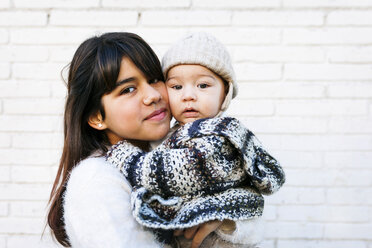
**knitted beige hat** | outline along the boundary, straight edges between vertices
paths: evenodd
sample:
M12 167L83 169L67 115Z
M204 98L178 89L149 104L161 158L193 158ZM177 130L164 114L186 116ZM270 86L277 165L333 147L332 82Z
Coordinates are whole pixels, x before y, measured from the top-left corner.
M169 70L176 65L187 64L198 64L206 67L228 82L229 90L221 107L221 110L218 116L227 109L231 100L238 94L238 87L235 79L235 75L230 56L224 45L213 36L207 33L201 32L192 33L175 43L165 54L162 60L162 69L166 78Z

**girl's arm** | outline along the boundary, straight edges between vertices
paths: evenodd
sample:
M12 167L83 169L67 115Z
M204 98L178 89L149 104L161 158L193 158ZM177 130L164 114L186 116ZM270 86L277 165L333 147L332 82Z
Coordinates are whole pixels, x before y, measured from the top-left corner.
M151 232L147 231L134 220L130 206L130 196L131 188L126 180L116 168L114 168L102 158L89 158L80 163L72 172L67 185L67 189L64 198L64 217L67 233L72 246L84 248L107 247L119 248L124 247L163 247L160 243L156 242L154 236Z

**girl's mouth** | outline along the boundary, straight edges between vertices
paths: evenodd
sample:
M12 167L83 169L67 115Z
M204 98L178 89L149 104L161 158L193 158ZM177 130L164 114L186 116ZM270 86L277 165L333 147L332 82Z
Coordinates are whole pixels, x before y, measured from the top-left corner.
M164 119L167 113L166 109L164 108L162 108L153 112L144 119L147 120L152 120L159 121Z

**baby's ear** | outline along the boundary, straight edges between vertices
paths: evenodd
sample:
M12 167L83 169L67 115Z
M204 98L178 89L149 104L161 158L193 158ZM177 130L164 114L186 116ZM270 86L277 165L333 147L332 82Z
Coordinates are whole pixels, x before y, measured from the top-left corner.
M99 130L103 130L107 128L107 126L103 120L101 113L98 110L97 113L91 115L88 120L88 124L93 128Z

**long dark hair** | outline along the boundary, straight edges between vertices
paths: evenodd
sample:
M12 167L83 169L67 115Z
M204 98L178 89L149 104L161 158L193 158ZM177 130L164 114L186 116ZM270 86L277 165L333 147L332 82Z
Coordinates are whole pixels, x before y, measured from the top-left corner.
M100 36L93 37L83 42L76 51L70 64L67 84L68 92L65 106L64 119L64 145L59 167L50 196L49 203L50 206L47 221L52 233L59 243L66 247L71 247L64 227L63 210L63 195L66 189L66 184L69 175L74 166L97 150L105 153L109 144L108 138L104 131L97 130L89 126L88 121L89 117L99 111L104 119L105 115L101 100L103 95L110 92L115 89L120 69L121 61L123 57L129 58L148 79L160 79L164 81L160 63L155 53L145 41L137 35L132 33L107 33Z

